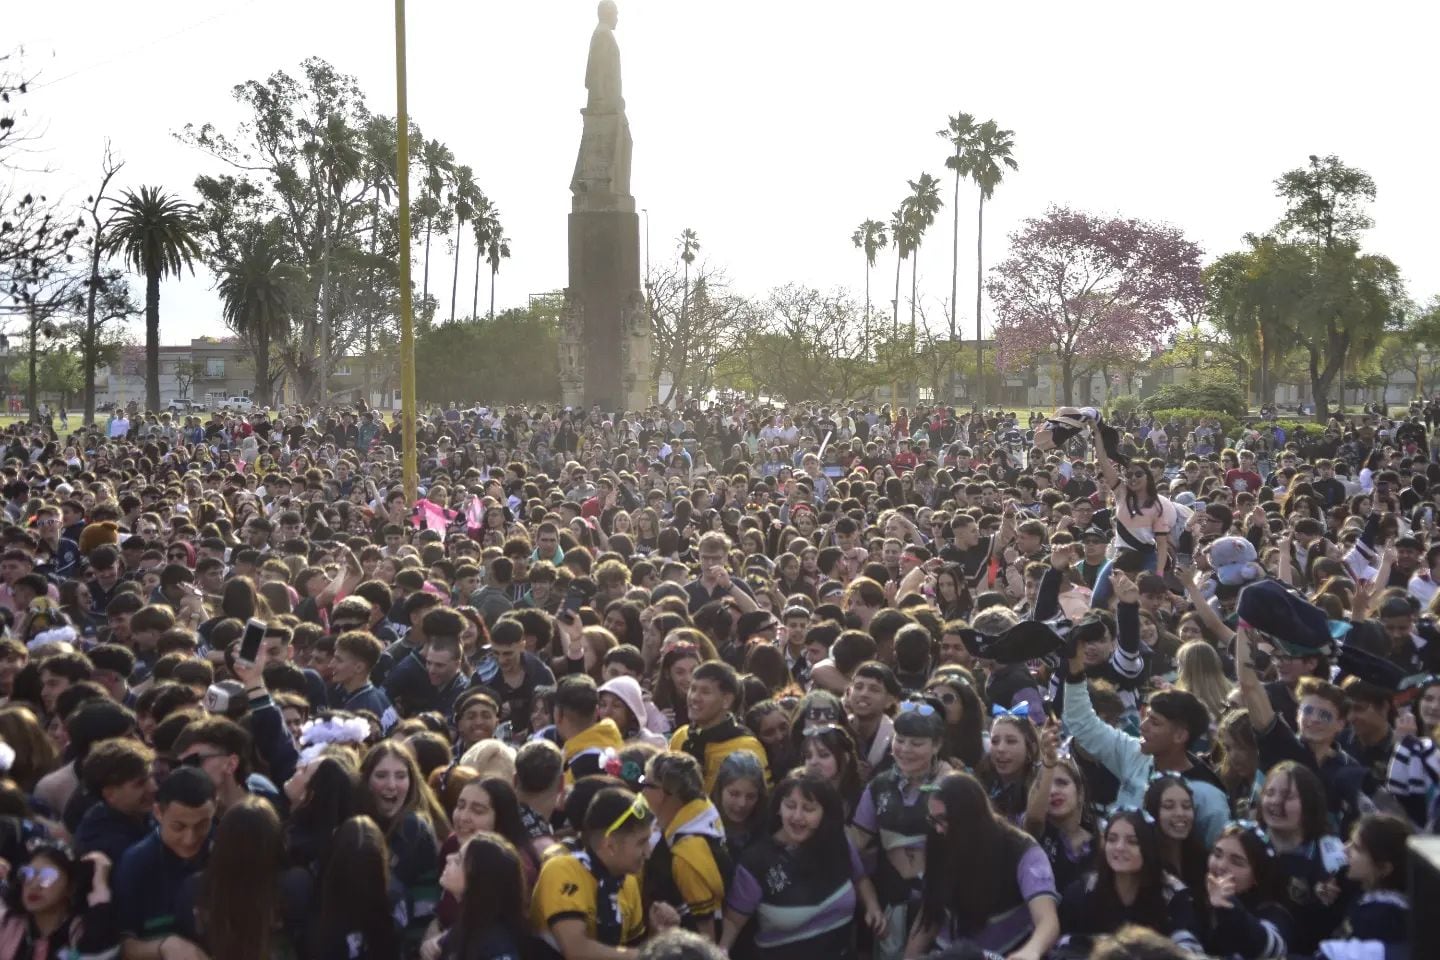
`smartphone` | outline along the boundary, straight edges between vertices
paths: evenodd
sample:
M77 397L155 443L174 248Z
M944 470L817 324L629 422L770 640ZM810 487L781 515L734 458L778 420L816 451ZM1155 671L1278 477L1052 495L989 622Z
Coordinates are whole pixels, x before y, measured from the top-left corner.
M597 591L596 584L588 578L575 578L570 584L562 601L560 612L573 614L588 603L594 596Z
M267 631L267 624L261 620L253 618L247 622L237 658L253 665L257 659Z

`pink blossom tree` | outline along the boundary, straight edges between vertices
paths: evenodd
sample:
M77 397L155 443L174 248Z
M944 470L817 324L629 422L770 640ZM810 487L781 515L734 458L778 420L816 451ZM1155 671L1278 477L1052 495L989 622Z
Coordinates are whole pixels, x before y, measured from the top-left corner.
M1147 355L1175 327L1187 304L1196 302L1202 294L1201 250L1174 227L1121 218L1109 219L1054 206L1043 217L1028 220L1011 238L1010 256L995 268L987 286L996 316L997 365L1002 371L1015 370L1050 353L1061 372L1064 404L1073 404L1076 375L1124 357Z

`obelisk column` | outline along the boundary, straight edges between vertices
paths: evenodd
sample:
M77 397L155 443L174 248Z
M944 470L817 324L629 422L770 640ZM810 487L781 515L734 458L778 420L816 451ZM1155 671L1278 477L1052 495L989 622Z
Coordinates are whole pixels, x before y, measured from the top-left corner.
M572 183L572 211L569 217L569 274L560 338L560 366L563 403L574 406L598 404L605 411L641 410L652 404L651 362L652 350L651 330L640 282L639 220L630 187L631 139L621 89L620 57L614 31L619 14L613 0L602 0L598 8L599 22L592 36L586 73L587 105L582 111L582 136Z

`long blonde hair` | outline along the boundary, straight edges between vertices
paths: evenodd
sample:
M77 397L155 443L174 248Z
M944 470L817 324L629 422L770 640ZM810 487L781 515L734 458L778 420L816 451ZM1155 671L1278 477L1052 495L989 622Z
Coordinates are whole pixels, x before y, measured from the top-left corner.
M1222 661L1214 647L1202 640L1192 640L1181 646L1177 654L1178 674L1174 687L1192 694L1210 711L1212 723L1225 712L1233 686L1224 674Z

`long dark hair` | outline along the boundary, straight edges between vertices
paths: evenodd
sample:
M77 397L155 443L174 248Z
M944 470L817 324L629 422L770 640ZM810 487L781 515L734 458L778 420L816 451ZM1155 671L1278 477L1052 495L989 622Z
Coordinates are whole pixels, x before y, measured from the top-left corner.
M849 846L845 831L846 819L842 799L836 788L823 778L802 769L791 772L772 792L768 828L772 835L782 829L782 808L784 800L796 791L804 798L820 805L822 812L821 823L815 832L799 849L799 860L814 868L821 877L847 877L850 871Z
M1106 855L1106 837L1118 823L1125 822L1133 827L1142 859L1137 900L1128 910L1131 921L1167 934L1171 927L1165 895L1166 878L1160 852L1157 827L1140 811L1124 810L1114 814L1106 825L1095 846L1096 881L1094 894L1098 918L1113 918L1126 915L1127 909L1120 900L1115 875Z
M343 748L334 748L338 752L322 755L316 762L317 766L311 774L304 799L292 809L288 847L291 862L299 866L308 866L317 861L328 847L333 834L340 825L358 813L356 768L351 753Z
M996 875L1012 874L1020 857L1034 842L1027 835L993 813L985 787L972 774L961 772L942 776L929 796L944 805L948 827L944 835L931 828L926 837L925 870L920 925L935 926L949 920L957 934L975 933L982 929L1003 901L1006 884L995 882Z
M1269 770L1265 778L1265 786L1276 777L1286 777L1297 793L1301 806L1301 823L1302 841L1308 843L1333 833L1330 824L1324 784L1311 769L1296 761L1281 761ZM1259 805L1257 819L1264 824L1264 802Z
M498 926L508 931L516 943L525 943L528 933L525 922L524 881L518 848L508 839L497 834L481 831L466 842L458 852L466 881L456 920L450 929L447 956L459 960L486 960L491 954L487 934Z
M1275 901L1278 878L1275 862L1275 852L1267 838L1263 839L1258 825L1233 822L1223 828L1215 843L1228 837L1235 838L1244 852L1252 872L1255 886L1252 890L1240 894L1238 898L1252 910L1260 905ZM1198 890L1191 893L1199 899Z
M346 821L334 833L328 864L322 877L319 919L320 948L314 953L321 954L333 951L353 932L363 935L366 958L385 958L399 956L400 946L389 898L389 876L388 851L384 836L374 820L361 814Z
M479 786L484 789L490 800L495 822L494 833L512 845L524 855L532 850L528 834L524 825L518 798L510 782L499 777L489 776L479 781Z
M985 755L983 742L985 711L984 705L970 680L952 667L934 676L927 685L927 692L938 686L943 686L956 694L963 714L958 725L946 724L946 734L943 753L947 756L958 759L973 770L979 766Z
M825 724L809 727L810 733L803 735L801 754L794 759L801 764L805 763L804 745L814 740L836 759L838 779L837 787L848 809L857 801L864 786L860 773L856 743L848 730L836 724Z
M282 824L270 802L248 796L230 808L221 816L200 888L197 909L209 955L216 960L263 960L270 956L272 935L280 908L279 878L285 855Z
M1208 852L1199 834L1198 809L1195 805L1194 790L1184 778L1178 775L1166 775L1153 778L1144 796L1143 807L1157 822L1156 833L1164 856L1164 833L1158 828L1163 794L1173 786L1182 789L1190 798L1195 817L1190 832L1179 844L1179 863L1166 863L1166 867L1193 892L1196 910L1208 924L1209 897L1200 895L1206 888L1206 876L1208 872Z

